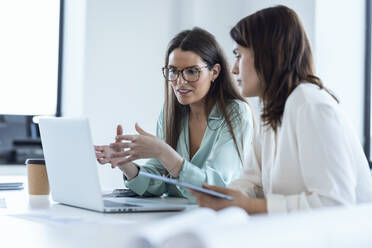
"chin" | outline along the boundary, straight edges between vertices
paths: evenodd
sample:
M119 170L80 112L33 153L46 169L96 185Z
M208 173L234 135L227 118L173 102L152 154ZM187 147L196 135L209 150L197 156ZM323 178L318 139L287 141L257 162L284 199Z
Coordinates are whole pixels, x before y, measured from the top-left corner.
M246 94L242 94L242 96L247 98L250 97L256 97L259 95L257 94L250 93Z
M190 104L190 103L183 101L178 101L181 105L185 105L185 106Z
M188 105L192 103L193 102L187 99L177 98L178 102L182 105Z
M244 97L256 97L260 95L258 93L257 90L253 89L244 89L244 87L241 91L241 95Z
M201 101L203 100L201 99L197 99L194 97L183 98L179 98L177 97L178 102L182 105L189 105L200 102Z

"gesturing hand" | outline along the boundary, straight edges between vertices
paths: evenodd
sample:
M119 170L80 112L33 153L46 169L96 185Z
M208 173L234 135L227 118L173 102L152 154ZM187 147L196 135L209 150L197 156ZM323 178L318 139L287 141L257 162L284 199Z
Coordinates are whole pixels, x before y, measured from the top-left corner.
M115 143L110 144L110 148L116 151L111 154L111 158L116 160L118 165L126 164L135 160L145 158L159 158L166 145L162 140L151 134L146 132L136 123L135 128L138 134L134 135L117 135Z
M95 146L96 157L98 162L101 164L103 164L110 163L112 168L116 167L118 165L119 159L117 158L113 158L112 155L113 154L116 152L120 152L120 149L111 148L110 146L106 145L102 146ZM123 130L121 125L119 125L117 126L116 135L118 136L123 135ZM121 141L117 141L115 142L119 142Z

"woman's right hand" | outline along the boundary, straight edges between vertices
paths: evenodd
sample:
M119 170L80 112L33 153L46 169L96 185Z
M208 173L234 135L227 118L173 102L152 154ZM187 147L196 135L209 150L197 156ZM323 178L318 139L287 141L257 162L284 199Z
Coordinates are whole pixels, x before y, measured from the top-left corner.
M120 163L122 159L120 158L115 158L111 155L113 154L121 151L120 148L116 149L114 149L107 145L102 145L104 146L94 146L97 160L100 164L103 164L110 163L112 168L118 167L125 175L128 179L130 179L138 175L138 168L132 163L125 163L127 164ZM117 128L116 136L121 135L123 135L123 130L121 125L118 125ZM121 142L119 141L115 140L117 141L115 142Z
M114 168L116 167L115 158L111 158L111 154L115 153L114 152L114 150L107 145L102 145L104 146L94 146L97 160L100 164L103 164L110 163L112 168Z
M116 152L120 152L120 149L114 149L110 148L108 145L105 145L101 146L96 146L94 147L95 149L97 161L101 164L111 163L111 168L115 168L117 165L117 163L115 163L117 159L113 158L112 159L112 154ZM121 125L118 125L117 127L116 134L118 135L122 135L123 133L123 131Z

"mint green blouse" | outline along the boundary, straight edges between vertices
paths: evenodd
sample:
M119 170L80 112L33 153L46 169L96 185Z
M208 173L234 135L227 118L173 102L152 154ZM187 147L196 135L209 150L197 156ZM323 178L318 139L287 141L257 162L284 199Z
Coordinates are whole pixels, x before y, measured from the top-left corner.
M228 127L219 109L216 104L212 109L208 117L208 124L198 151L190 159L189 150L189 138L188 113L183 120L183 125L177 145L177 151L184 159L184 163L179 174L179 180L199 186L204 183L224 187L239 177L242 167L242 163ZM252 114L249 105L239 100L235 100L227 106L227 113L229 114L243 162L252 142L253 126ZM130 180L125 180L125 185L139 195L152 196L159 196L165 193L169 196L189 198L193 202L194 198L184 187L166 184L161 181L152 179L145 177L138 176ZM149 159L145 165L139 166L140 170L159 175L165 175L167 171L158 159ZM164 140L164 127L163 110L157 121L157 137Z

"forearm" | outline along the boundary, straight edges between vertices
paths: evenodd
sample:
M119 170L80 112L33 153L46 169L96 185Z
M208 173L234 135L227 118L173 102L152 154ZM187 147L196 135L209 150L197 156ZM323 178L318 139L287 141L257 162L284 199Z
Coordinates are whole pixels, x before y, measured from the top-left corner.
M119 168L123 173L128 180L130 180L138 175L139 171L137 166L133 163L128 163L126 164L117 166L119 167Z
M178 178L180 172L182 168L182 166L184 162L184 158L177 153L174 149L167 144L165 143L163 147L160 148L161 150L157 159L161 162L166 170L170 173L172 177L177 178Z

